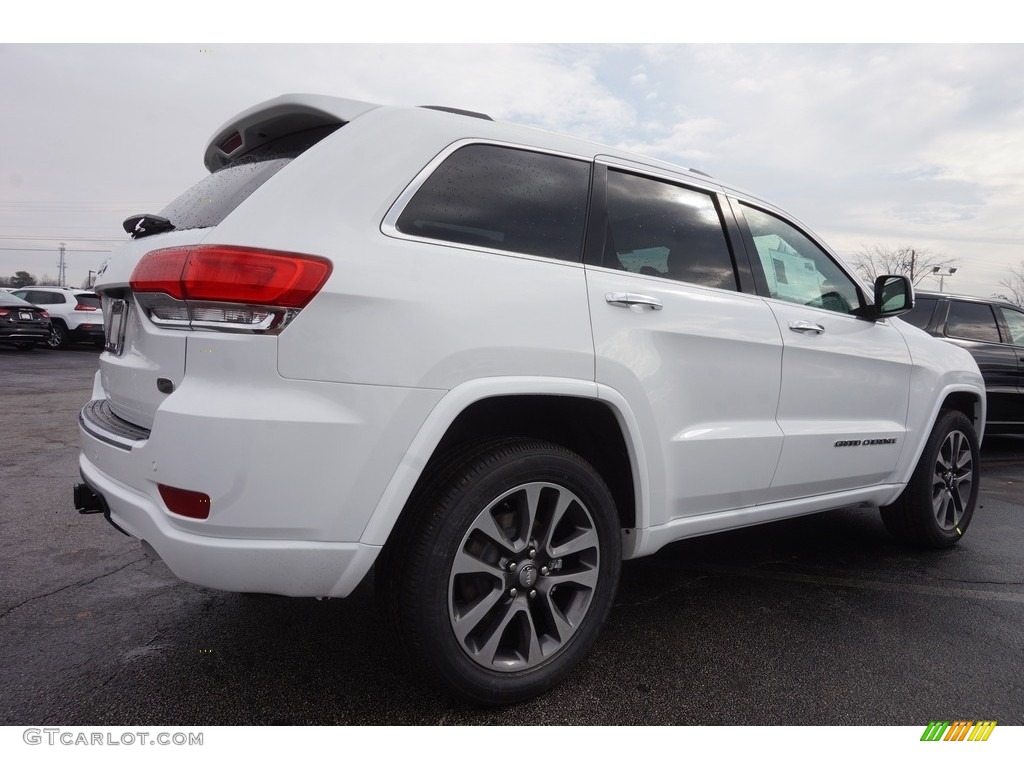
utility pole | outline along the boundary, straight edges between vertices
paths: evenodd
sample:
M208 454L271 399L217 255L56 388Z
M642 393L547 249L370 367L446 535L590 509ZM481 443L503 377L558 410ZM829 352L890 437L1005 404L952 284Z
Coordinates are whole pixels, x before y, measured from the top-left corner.
M59 277L58 282L60 287L63 287L65 283L65 242L59 242L59 260L58 264L59 270Z
M916 251L913 248L910 253L910 278L911 284L914 284L915 274Z

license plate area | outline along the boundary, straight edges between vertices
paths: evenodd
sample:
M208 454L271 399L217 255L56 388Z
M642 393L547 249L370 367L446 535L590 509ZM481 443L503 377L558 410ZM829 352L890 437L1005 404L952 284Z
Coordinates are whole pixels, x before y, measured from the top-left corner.
M22 320L30 321L34 318L31 312L20 311L19 314L19 319Z
M108 315L105 319L105 350L119 356L123 352L127 323L128 303L122 299L112 299L110 303Z

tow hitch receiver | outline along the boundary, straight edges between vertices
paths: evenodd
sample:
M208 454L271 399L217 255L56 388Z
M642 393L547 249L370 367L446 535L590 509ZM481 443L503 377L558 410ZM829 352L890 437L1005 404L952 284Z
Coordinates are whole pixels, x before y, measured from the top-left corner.
M106 505L103 499L97 494L85 483L79 483L74 486L74 502L76 510L82 514L94 514L107 512Z

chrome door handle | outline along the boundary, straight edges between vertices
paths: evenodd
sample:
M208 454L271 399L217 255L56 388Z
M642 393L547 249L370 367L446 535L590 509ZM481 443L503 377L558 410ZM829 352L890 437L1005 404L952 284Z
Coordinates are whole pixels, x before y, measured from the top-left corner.
M789 329L796 332L803 333L811 333L820 334L825 332L825 329L822 325L806 321L789 321Z
M622 307L647 306L654 310L661 310L663 306L662 302L654 297L638 294L622 292L610 292L605 294L605 301L611 305Z

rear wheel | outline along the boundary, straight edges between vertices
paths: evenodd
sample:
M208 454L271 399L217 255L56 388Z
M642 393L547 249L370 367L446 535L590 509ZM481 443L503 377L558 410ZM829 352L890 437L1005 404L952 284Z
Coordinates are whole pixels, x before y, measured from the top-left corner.
M881 508L882 518L888 530L898 539L918 546L940 548L953 546L965 533L974 513L979 485L979 446L973 423L960 411L942 411L939 416L912 477L905 490L893 505Z
M69 339L67 328L59 321L54 321L51 325L51 329L50 336L47 341L47 346L51 349L60 349L67 346Z
M557 445L529 440L506 440L481 446L442 465L417 498L416 516L383 560L387 571L381 595L393 603L390 613L412 658L461 696L483 704L505 704L536 696L565 678L591 649L610 610L617 585L621 558L617 516L610 492L598 473L581 457Z

